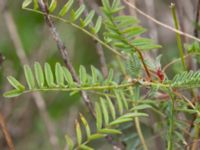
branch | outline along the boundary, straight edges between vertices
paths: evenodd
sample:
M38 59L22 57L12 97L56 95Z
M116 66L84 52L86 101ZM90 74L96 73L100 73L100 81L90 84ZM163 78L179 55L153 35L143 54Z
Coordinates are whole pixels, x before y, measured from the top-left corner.
M127 0L124 0L125 3L130 7L134 9L140 14L147 18L148 19L161 26L167 29L177 33L184 36L189 38L200 42L200 39L189 34L176 29L170 26L159 21L145 13L138 8L132 4Z
M80 81L69 59L70 58L68 52L68 50L61 39L59 33L58 33L54 24L50 17L48 10L47 5L43 0L38 0L38 3L40 8L44 14L45 22L46 22L48 26L52 36L56 43L59 51L60 51L62 58L63 59L66 66L69 70L72 75L73 79L78 83L80 83ZM89 110L93 115L94 116L93 106L92 105L90 101L86 92L85 91L81 91L81 94L85 103Z
M196 13L195 26L194 33L195 37L199 38L198 37L198 25L200 18L200 0L198 0L197 8Z
M0 111L0 127L4 135L6 141L9 148L9 150L15 150L15 148L11 137L9 132L4 118L2 113Z
M5 20L5 23L9 32L10 38L11 38L13 43L16 50L17 55L22 65L23 64L28 64L28 59L26 55L20 38L13 18L6 6L6 0L0 0L0 6L2 6L2 13ZM46 127L47 127L47 131L49 135L49 139L51 144L54 149L54 150L58 150L59 149L57 135L56 137L56 132L53 123L52 123L47 111L46 106L45 100L42 98L41 94L37 93L32 93L32 97L33 97L40 115L42 118Z

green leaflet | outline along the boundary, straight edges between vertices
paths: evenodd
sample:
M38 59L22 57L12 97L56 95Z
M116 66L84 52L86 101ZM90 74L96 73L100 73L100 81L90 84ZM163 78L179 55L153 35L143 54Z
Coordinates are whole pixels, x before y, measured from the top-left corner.
M95 67L93 66L91 66L92 78L92 83L96 83L97 81L97 72Z
M127 39L131 39L133 37L141 34L145 32L147 30L140 26L130 26L132 27L128 27L124 29L122 29L121 33L125 35Z
M117 103L120 115L121 114L123 113L123 104L121 100L121 98L117 90L114 90L114 92L116 96Z
M87 73L85 67L81 65L79 69L79 75L81 84L86 84L87 82Z
M63 71L65 80L68 82L69 86L73 86L74 84L74 82L71 74L68 69L65 68L67 67L63 67Z
M24 65L24 69L25 77L29 87L29 89L34 89L35 87L35 82L33 74L31 69L28 65Z
M152 108L152 106L147 104L141 104L137 106L135 106L130 110L132 111L136 110L140 110L145 109Z
M4 93L3 96L9 98L15 97L21 95L22 93L22 91L18 90L14 89L16 90L11 90L7 92Z
M58 63L56 63L55 68L55 72L56 82L60 87L64 87L64 75L62 66Z
M83 27L85 27L92 22L93 16L94 18L95 11L93 10L89 12L89 13L84 20L82 24Z
M65 138L68 146L68 150L73 150L74 144L71 138L67 135L65 135Z
M106 104L106 101L104 99L100 98L100 100L102 111L104 117L105 125L108 125L109 121L109 116Z
M120 89L119 94L121 98L121 100L126 110L128 110L129 109L127 99L126 99L123 91L121 90Z
M76 21L81 15L85 9L85 5L82 5L75 11L72 10L71 15L72 21Z
M110 69L108 75L107 79L106 79L105 83L111 83L113 80L114 73L113 69Z
M81 114L80 113L80 117L83 124L85 128L88 139L89 138L91 134L90 128L88 123L84 116Z
M48 9L49 9L49 12L53 12L55 9L57 5L57 0L51 0L51 1L50 5Z
M61 10L60 9L59 16L63 16L66 15L69 10L74 2L74 0L71 0L67 1L67 2Z
M8 76L7 78L10 84L19 91L24 91L25 89L25 87L18 81L13 77L12 76Z
M120 5L120 0L113 0L111 8L112 7L114 9L119 7Z
M34 8L35 10L39 8L38 1L39 0L34 0Z
M99 133L108 134L119 134L123 133L119 130L113 129L103 128L105 129L101 129L100 128Z
M92 134L89 138L90 141L98 139L103 138L107 135L104 134L96 133L97 134Z
M110 123L111 126L118 125L122 123L129 122L133 120L132 118L123 118L115 120Z
M132 45L142 50L148 50L152 49L161 48L161 46L153 43L153 40L145 38L140 38L133 40L131 43Z
M198 118L200 117L196 118L194 122L197 124L199 124L200 122L200 118Z
M108 0L102 0L102 3L104 7L103 8L106 13L107 13L111 12L109 11L110 7L110 4Z
M22 4L22 8L26 8L28 6L32 3L32 0L24 0Z
M99 32L102 24L102 18L103 17L99 16L96 22L96 24L94 28L92 28L92 31L96 34Z
M94 150L94 149L86 145L81 145L78 147L82 150Z
M132 118L137 117L146 117L149 115L145 113L133 112L134 113L129 113L122 116L117 119L121 119Z
M116 118L116 114L114 106L111 100L108 96L106 96L106 100L108 104L108 106L110 110L112 118L115 119Z
M45 82L44 78L44 74L41 66L38 62L35 62L34 67L36 80L39 86L40 87L44 87L44 82Z
M77 141L78 145L81 145L82 141L82 135L80 125L78 121L76 119L76 124L75 125L76 131Z
M103 121L101 109L98 103L96 101L95 105L96 117L96 125L98 131L100 128L101 130Z
M45 73L46 81L49 87L55 87L54 79L52 71L50 65L47 63L46 62L44 67Z
M118 28L123 29L127 28L128 27L132 26L139 23L139 20L138 20L132 16L118 16L114 17L114 23L116 23L118 27Z

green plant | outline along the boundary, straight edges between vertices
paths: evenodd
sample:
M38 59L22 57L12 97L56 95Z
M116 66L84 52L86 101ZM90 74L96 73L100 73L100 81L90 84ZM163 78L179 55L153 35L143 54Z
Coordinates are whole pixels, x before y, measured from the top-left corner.
M89 113L94 116L93 120L96 125L94 130L84 116L80 113L80 119L75 121L76 138L77 142L74 143L71 137L66 134L66 139L69 149L93 149L90 143L100 138L105 138L110 139L110 135L122 136L120 142L125 141L125 138L122 137L123 133L122 125L129 125L134 126L144 150L148 149L150 143L145 139L149 136L143 133L145 122L146 120L142 117L147 117L149 111L152 116L159 115L157 122L161 121L159 131L154 130L152 125L147 126L156 132L164 131L160 135L165 142L168 150L183 148L186 143L186 139L181 132L185 132L184 128L190 126L178 117L180 114L185 116L186 119L194 115L196 120L191 123L198 127L199 123L199 111L198 96L193 93L188 89L200 88L200 71L188 71L176 73L170 80L162 69L159 60L149 64L144 55L151 50L161 48L161 46L154 43L151 39L140 37L146 30L139 25L139 21L131 16L119 15L123 9L120 0L113 0L111 4L108 0L102 0L103 5L102 10L103 16L97 16L93 10L88 13L87 17L83 17L86 6L82 5L76 10L73 8L74 0L69 0L60 10L56 11L57 5L56 1L52 0L48 6L47 4L48 13L40 10L38 2L30 0L25 0L21 8L42 14L48 18L54 18L69 24L82 31L89 36L94 39L107 49L112 51L115 55L115 63L120 64L110 69L108 76L104 78L100 71L91 65L91 71L87 71L86 67L80 66L79 71L78 80L69 66L67 68L57 62L53 70L48 63L44 63L44 70L40 63L34 63L34 74L30 66L24 65L24 73L28 87L21 83L11 76L7 77L9 82L14 88L14 89L5 93L4 97L15 97L25 93L48 91L59 91L68 92L75 94L85 90L90 94L94 94L98 96L98 101L90 101L91 104L95 103L95 108ZM181 45L180 37L177 33L178 42L180 50L181 58L184 67L186 68L185 64L183 51ZM193 102L184 95L185 93L179 90L187 90L186 93L190 93L190 98L196 100ZM199 131L196 127L194 138L198 138ZM195 46L191 46L190 49L191 52L197 51ZM128 147L135 142L127 142ZM28 7L33 3L33 8ZM176 26L178 29L178 23L176 20ZM102 33L103 37L97 34ZM147 87L147 92L143 89ZM123 79L119 78L123 75ZM163 97L166 100L162 101ZM161 57L158 56L157 60ZM113 137L111 140L115 140Z

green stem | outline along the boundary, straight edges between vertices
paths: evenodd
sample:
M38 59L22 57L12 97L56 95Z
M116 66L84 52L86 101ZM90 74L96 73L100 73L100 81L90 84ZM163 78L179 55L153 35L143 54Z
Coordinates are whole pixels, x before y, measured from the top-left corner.
M184 55L183 46L180 34L178 33L176 33L177 44L178 46L181 59L181 60L184 70L187 70L187 67L185 62ZM173 3L171 3L171 10L173 18L174 24L176 29L179 30L179 24L176 13L175 4Z
M136 116L134 120L135 124L136 130L140 139L142 145L144 150L148 150L148 148L143 134L142 131L139 118L137 117ZM129 89L130 93L134 98L136 102L139 98L139 93L140 91L139 86L136 86L134 90L135 90L135 94L133 93L133 89L131 86ZM137 113L138 111L137 110L133 111Z
M175 114L174 101L175 101L173 93L172 94L170 90L170 95L171 99L170 104L169 121L169 124L168 137L167 150L173 150L174 142L173 131L174 133L174 118Z
M190 150L197 150L198 142L196 140L198 140L199 134L199 124L196 124L194 128L194 141L195 139L194 143L192 145L192 149Z
M136 129L140 139L144 150L148 150L148 148L145 141L141 128L139 118L137 117L135 117L134 121L135 119L135 123ZM135 112L137 112L136 110Z

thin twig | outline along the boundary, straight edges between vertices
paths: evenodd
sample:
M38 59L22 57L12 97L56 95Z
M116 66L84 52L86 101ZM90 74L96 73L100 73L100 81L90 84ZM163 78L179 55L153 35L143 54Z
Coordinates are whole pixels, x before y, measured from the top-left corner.
M132 4L127 0L124 0L125 3L130 7L134 9L140 14L154 22L159 25L163 27L179 34L185 36L189 38L200 42L200 39L189 34L176 29L170 26L159 21L145 13L138 8Z
M183 68L185 69L183 70L187 70L187 68L184 57L184 53L183 46L180 34L176 33L177 44L179 49L179 52ZM173 17L174 25L177 30L179 29L179 22L177 18L175 4L173 3L171 3L171 12Z
M9 148L9 150L15 150L15 149L11 136L9 132L4 118L2 113L0 111L0 127L4 135L6 141Z
M4 0L0 0L0 3L2 7L2 10L6 25L9 32L10 37L15 46L17 55L22 65L23 64L29 64L28 59L25 53L21 40L17 31L17 27L16 26L13 18L11 14L8 10L6 6L6 1ZM42 98L41 94L37 93L32 93L32 97L33 97L37 107L39 111L39 113L43 120L45 125L47 128L47 130L49 137L50 142L54 150L58 150L59 149L58 140L56 134L55 128L48 114L48 112L46 108L46 104L44 99Z
M106 77L107 77L108 73L108 70L105 57L102 45L98 42L94 41L96 42L96 51L99 57L100 64L101 68L100 66L103 76ZM84 11L84 15L85 17L88 16L88 11L86 8ZM79 5L80 5L84 4L83 0L79 0L78 3L79 1ZM94 22L93 24L92 20L90 24L93 26L94 26ZM98 35L97 36L98 38Z
M197 8L196 12L195 25L194 33L195 37L199 38L197 37L199 37L198 32L198 25L200 18L200 0L198 0Z
M138 54L143 65L145 71L147 75L149 81L151 81L152 77L151 79L151 76L150 72L146 64L143 56L141 52L138 48L134 46L135 49Z
M135 117L134 120L135 125L136 129L138 135L144 150L148 150L148 148L143 134L142 131L139 118L137 117ZM129 92L131 96L132 94L132 97L135 93L133 93L133 88L131 87L129 87ZM136 93L140 91L139 90L139 89L134 89ZM139 111L136 110L133 112L137 113ZM137 101L137 97L136 99L133 101ZM138 88L137 86L136 88Z
M69 70L72 75L73 79L78 83L80 83L80 81L70 61L67 47L64 44L60 37L59 33L58 33L54 24L50 16L48 11L47 4L42 0L38 0L38 3L40 8L44 14L45 20L48 26L50 31L53 38L56 42L59 51L60 51L62 58L63 59L66 66ZM94 117L94 112L92 104L90 101L88 96L86 92L85 91L81 91L81 94L85 103L89 110L92 114Z
M162 70L163 70L164 73L171 65L172 65L177 62L181 60L182 59L179 58L175 59L169 63L164 66ZM185 59L190 56L193 55L200 55L200 53L196 52L197 53L190 53L185 55L184 58Z

